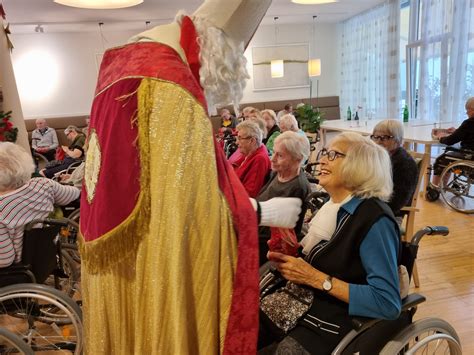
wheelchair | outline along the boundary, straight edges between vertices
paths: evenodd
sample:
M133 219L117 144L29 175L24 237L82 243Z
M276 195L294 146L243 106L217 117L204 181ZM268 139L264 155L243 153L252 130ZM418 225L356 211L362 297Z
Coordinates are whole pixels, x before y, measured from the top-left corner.
M435 167L431 167L428 178L431 178L431 170L438 171L442 169L440 176L440 184L437 186L430 182L427 188L426 197L427 201L435 201L441 196L444 201L453 209L460 212L470 214L474 213L474 151L463 149L459 149L451 147L446 147L445 151L437 160Z
M78 354L82 353L82 313L77 301L72 300L78 298L79 279L80 275L73 272L77 266L73 261L67 259L67 254L61 248L61 242L58 233L60 228L68 222L45 219L32 221L25 229L23 241L23 249L22 262L0 270L0 326L15 334L35 352L54 352ZM39 223L43 224L43 228L31 228ZM0 342L0 353L3 353L2 346Z
M425 297L419 294L413 293L403 299L401 314L397 320L372 319L363 317L353 317L352 322L353 329L344 337L332 352L333 355L364 354L380 354L384 355L405 354L463 354L459 338L454 328L444 320L436 318L429 318L413 321L413 317L419 304L425 301ZM401 262L407 269L410 278L418 251L419 243L425 235L446 235L450 232L447 227L426 227L418 231L409 242L402 242ZM263 296L269 293L273 285L273 281L277 276L277 272L267 263L260 268L260 291Z
M13 354L34 355L33 350L17 335L3 328L0 328L0 354Z

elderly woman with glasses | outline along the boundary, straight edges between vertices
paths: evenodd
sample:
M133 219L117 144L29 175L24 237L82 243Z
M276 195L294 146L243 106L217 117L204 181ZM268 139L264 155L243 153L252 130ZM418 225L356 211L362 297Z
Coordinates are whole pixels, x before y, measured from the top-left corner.
M256 197L266 181L270 170L270 161L266 147L262 143L263 134L257 123L250 120L248 120L241 123L237 126L237 142L240 152L243 156L243 158L235 167L235 171L236 173L250 197Z
M391 167L393 182L393 192L388 203L394 214L401 219L402 215L401 210L402 207L410 204L414 192L418 181L418 168L415 161L402 146L403 140L403 127L401 122L397 120L389 119L379 122L374 128L373 133L370 137L376 143L386 149L390 156L391 162Z
M330 195L331 199L321 208L313 219L308 233L301 242L303 248L301 258L270 251L268 257L287 281L285 287L290 284L294 293L311 291L313 298L308 310L300 316L298 321L292 328L281 330L276 324L273 311L290 312L294 310L265 310L266 296L261 301L259 346L261 350L277 338L276 353L295 354L330 354L337 344L352 328L351 317L356 316L389 319L397 319L401 308L397 260L400 246L399 229L392 212L385 202L389 199L392 191L389 156L385 150L361 135L347 132L336 136L327 148L320 152L320 183Z

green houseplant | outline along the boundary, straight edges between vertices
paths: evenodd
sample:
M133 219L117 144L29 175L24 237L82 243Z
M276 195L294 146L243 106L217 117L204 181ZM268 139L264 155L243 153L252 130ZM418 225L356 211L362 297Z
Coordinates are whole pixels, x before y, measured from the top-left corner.
M302 130L309 133L316 133L318 132L323 121L323 113L319 112L319 108L314 109L312 105L305 104L297 108L298 120L300 124Z

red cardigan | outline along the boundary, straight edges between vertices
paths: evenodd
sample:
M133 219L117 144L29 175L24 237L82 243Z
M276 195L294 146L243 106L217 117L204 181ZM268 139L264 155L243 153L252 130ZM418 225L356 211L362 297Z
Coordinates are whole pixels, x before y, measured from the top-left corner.
M262 144L257 150L245 158L240 165L235 168L236 173L250 197L255 198L258 194L265 183L271 168L271 163L268 154L267 148Z

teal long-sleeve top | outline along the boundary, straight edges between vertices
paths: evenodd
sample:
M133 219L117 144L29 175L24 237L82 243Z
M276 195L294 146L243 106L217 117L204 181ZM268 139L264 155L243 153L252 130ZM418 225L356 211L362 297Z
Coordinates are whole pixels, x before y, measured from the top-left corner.
M401 302L399 290L398 264L397 260L399 245L399 240L398 231L392 220L387 217L382 217L373 225L361 244L359 251L363 266L367 274L367 285L349 284L349 314L353 316L361 316L374 318L393 319L397 318L401 309ZM344 214L348 213L352 215L362 201L360 198L354 197L340 208L338 215L338 223Z

